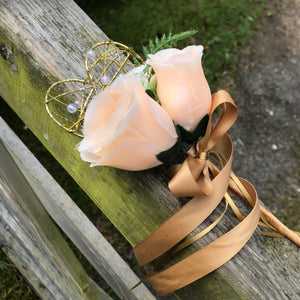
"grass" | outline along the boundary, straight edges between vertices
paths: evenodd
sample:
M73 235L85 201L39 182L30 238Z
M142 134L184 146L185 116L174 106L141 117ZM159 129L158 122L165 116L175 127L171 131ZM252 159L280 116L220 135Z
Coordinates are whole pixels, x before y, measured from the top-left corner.
M28 284L10 261L2 251L0 251L0 300L18 300L22 299L23 300L38 299L34 294L33 290Z
M258 19L264 11L266 0L159 0L150 1L132 0L113 0L104 2L93 0L75 0L109 37L134 48L136 52L142 54L142 46L148 44L148 40L169 32L177 33L187 30L194 29L198 31L196 35L179 44L179 49L191 44L203 44L205 48L204 63L205 73L213 92L220 87L233 90L236 66L240 50L248 41L252 31L258 28ZM63 187L117 250L133 267L136 263L131 257L130 247L113 227L110 222L106 219L66 173L40 145L33 136L13 114L0 98L0 107L1 115L43 164L56 178ZM14 268L1 251L0 253L0 300L9 299L36 299L34 293L23 278ZM87 266L88 271L92 277L96 276L91 268ZM87 263L82 258L84 266Z
M258 28L258 19L264 11L266 0L216 0L212 1L206 0L156 0L152 1L130 0L111 0L99 5L99 1L93 0L75 0L110 38L123 43L134 48L137 53L142 54L142 46L147 45L149 40L168 32L176 33L193 29L199 31L196 35L179 44L180 48L192 44L201 44L205 46L206 52L203 59L207 79L213 91L223 85L231 84L234 76L240 48L246 44L253 30Z

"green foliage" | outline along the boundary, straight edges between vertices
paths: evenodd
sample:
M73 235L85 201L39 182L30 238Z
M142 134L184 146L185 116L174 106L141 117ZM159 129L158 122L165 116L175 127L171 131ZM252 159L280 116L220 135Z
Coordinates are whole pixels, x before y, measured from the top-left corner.
M12 300L17 300L21 299L25 300L36 299L36 297L31 288L26 282L21 275L14 266L8 259L2 251L0 251L0 299L3 300L9 299Z
M176 34L172 34L170 31L168 35L164 34L163 34L161 38L158 38L158 36L156 36L154 42L151 38L149 41L149 45L147 46L143 46L143 50L146 60L149 54L154 54L159 51L165 49L170 48L174 48L180 40L183 40L192 36L196 34L198 32L195 30L190 30L188 31L183 32Z
M195 142L199 137L203 137L205 134L209 118L208 114L206 114L200 121L196 128L195 128L192 132L185 129L185 128L180 125L176 125L178 134L184 142L191 143L191 144Z
M142 63L133 56L132 56L131 60L132 59L134 64L136 65L134 66L140 66L141 64Z
M6 270L7 270L12 267L12 264L5 261L0 261L0 271L2 272Z
M157 155L156 156L157 159L162 162L165 166L170 167L173 165L174 160L177 156L182 146L182 143L180 139L178 139L178 141L169 149L165 151L161 152Z
M138 53L143 54L143 45L147 44L149 40L155 38L162 39L164 33L171 32L181 32L194 27L198 33L179 42L178 49L191 44L204 44L206 51L204 58L205 73L213 91L225 79L234 75L235 66L240 49L247 43L252 30L257 28L257 20L264 10L266 0L217 0L213 1L205 0L155 0L151 1L131 0L113 0L104 2L93 0L75 0L110 38L133 47ZM71 183L71 179L66 179L67 175L62 176L63 172L51 156L42 158L45 154L37 144L35 139L28 142L32 144L31 151L35 153L52 172L56 174L57 179L62 178L60 183L66 189L88 215L90 219L95 220L107 238L111 236L110 241L117 248L129 248L125 242L120 242L122 239L120 235L116 236L111 225L94 205L82 193L78 192L77 185ZM0 299L35 299L36 297L18 272L13 268L11 263L6 259L4 254L0 250ZM1 113L9 118L9 114L1 107ZM16 123L16 118L11 118L12 123ZM22 124L18 132L24 131ZM155 46L156 41L151 42Z
M148 40L157 37L161 38L165 32L180 32L192 29L197 30L197 34L179 42L178 49L193 44L201 44L206 48L203 58L206 77L213 92L219 87L228 88L229 81L233 82L239 51L247 42L253 29L257 28L257 20L264 11L266 0L217 0L213 1L205 0L174 0L170 1L164 0L143 1L139 0L114 0L103 2L92 0L88 2L84 0L76 0L105 33L111 38L134 48L141 56L143 52L143 45L148 45Z

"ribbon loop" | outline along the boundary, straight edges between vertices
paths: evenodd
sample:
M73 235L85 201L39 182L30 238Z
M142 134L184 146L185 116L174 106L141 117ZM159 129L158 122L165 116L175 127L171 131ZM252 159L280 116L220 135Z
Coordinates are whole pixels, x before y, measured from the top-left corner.
M171 191L177 196L195 196L148 237L133 249L140 265L144 265L167 253L167 254L148 277L154 288L160 295L166 294L178 289L204 276L222 265L234 256L245 244L254 232L258 224L278 231L293 241L296 245L300 246L300 234L291 230L285 226L268 211L260 205L255 189L249 182L234 175L231 169L233 147L231 139L226 132L234 122L237 116L237 109L228 93L224 91L220 91L213 96L212 103L212 110L209 116L208 126L205 136L188 151L188 156L182 165L177 165L172 168L173 177L169 184ZM225 197L226 203L231 206L241 222L229 231L206 246L168 268L154 275L154 271L158 270L170 256L198 239L198 235L179 244L183 239L208 217L221 201ZM248 204L253 210L245 217L238 211L229 194L238 196ZM221 108L221 114L213 127L212 125L212 114L217 108ZM268 232L263 234L279 236L276 232ZM208 231L207 227L201 234ZM259 222L259 216L263 222Z
M225 91L221 90L214 94L212 98L212 108L209 117L207 129L204 137L193 146L187 153L188 157L181 166L177 166L173 171L173 176L169 183L169 187L173 194L178 197L197 196L209 196L212 192L212 181L209 169L209 152L218 142L235 121L237 116L237 108L229 94ZM221 110L221 114L216 124L212 128L213 115L219 107Z

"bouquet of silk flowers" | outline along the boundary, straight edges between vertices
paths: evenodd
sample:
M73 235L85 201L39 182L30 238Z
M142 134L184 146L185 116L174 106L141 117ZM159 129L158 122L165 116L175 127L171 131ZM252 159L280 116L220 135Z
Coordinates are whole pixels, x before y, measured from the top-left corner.
M146 61L128 47L117 42L109 41L97 44L88 51L86 59L87 79L83 80L76 79L64 80L53 84L49 89L46 96L46 109L56 123L70 132L83 138L77 147L82 159L94 166L108 166L133 171L149 169L164 163L169 167L170 180L169 188L176 197L192 197L189 201L146 239L133 249L140 266L161 258L152 271L145 279L149 279L155 290L160 294L166 294L181 288L215 270L234 256L248 241L258 225L271 229L263 233L272 236L286 236L300 247L300 234L289 229L259 203L255 188L247 181L236 176L231 169L233 148L231 140L227 132L237 118L237 107L228 93L222 89L212 95L204 74L202 66L203 45L192 45L180 50L173 47L176 42L195 33L194 30L175 35L170 34L149 43L149 47L144 49ZM166 260L210 231L220 220L222 216L201 232L192 238L184 239L207 218L223 199L231 208L241 222L232 229L206 246L171 266L159 272ZM241 214L234 203L232 196L239 196L252 209L246 217ZM53 102L63 103L68 109L58 111ZM178 162L178 153L185 152L185 158ZM74 91L74 84L80 84Z

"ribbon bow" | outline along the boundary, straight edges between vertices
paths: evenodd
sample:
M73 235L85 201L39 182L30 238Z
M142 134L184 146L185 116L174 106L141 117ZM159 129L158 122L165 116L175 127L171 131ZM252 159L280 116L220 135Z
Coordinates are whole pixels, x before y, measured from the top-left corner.
M274 236L285 236L291 239L296 245L300 246L300 238L299 233L292 231L285 226L268 211L260 206L255 188L246 180L236 177L231 170L232 155L233 149L232 142L226 131L230 128L237 118L237 108L228 93L222 90L212 96L212 107L205 136L188 152L188 156L182 165L177 165L172 171L174 175L169 184L171 191L177 196L194 196L191 200L142 242L135 247L134 251L140 265L144 265L162 256L162 260L145 279L149 279L156 291L160 294L167 294L188 284L204 276L219 267L234 256L245 244L254 232L258 224L279 232L263 232L262 234ZM241 222L238 225L200 250L162 271L155 274L173 254L186 247L207 233L215 226L225 212L229 204ZM184 241L181 241L209 216L224 197L226 208L222 215L203 231ZM237 195L251 207L252 211L245 218L241 214L228 194ZM212 127L213 115L217 108L221 108L221 113L215 125ZM219 169L212 159L216 159L221 166ZM260 216L263 222L259 222Z
M157 258L179 242L207 218L217 206L223 198L228 189L230 178L233 147L230 137L225 133L237 119L237 108L230 96L226 91L221 90L213 95L212 100L212 106L205 135L201 140L197 142L195 147L191 149L187 158L182 165L177 166L172 170L175 174L169 184L172 193L178 196L195 196L190 201L145 240L135 247L134 251L140 264L143 265ZM214 164L208 159L208 155L215 152L220 157L220 161L222 165L222 169L218 171ZM215 125L212 127L213 115L217 108L221 108L221 113ZM209 169L214 175L214 179L210 178ZM254 229L258 220L254 220ZM255 219L259 214L256 213ZM253 195L256 194L254 189Z
M237 117L237 108L230 96L226 91L222 90L212 96L212 108L209 116L209 120L205 136L194 145L187 153L188 156L182 165L175 165L170 171L170 176L173 177L169 183L169 187L173 194L178 197L211 195L213 190L212 180L210 175L210 171L215 166L209 158L211 156L216 157L215 152L213 148L217 145L227 131L233 124ZM213 114L218 108L221 109L221 114L216 124L212 127ZM230 153L226 154L227 150L222 147L221 151L218 151L224 158L227 157L227 161L232 154L232 146Z

